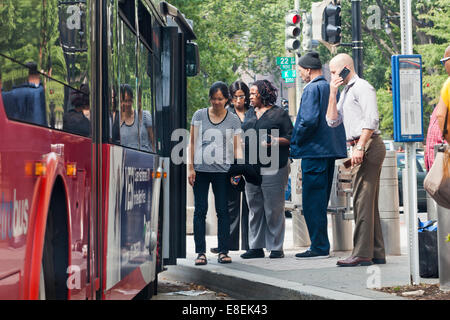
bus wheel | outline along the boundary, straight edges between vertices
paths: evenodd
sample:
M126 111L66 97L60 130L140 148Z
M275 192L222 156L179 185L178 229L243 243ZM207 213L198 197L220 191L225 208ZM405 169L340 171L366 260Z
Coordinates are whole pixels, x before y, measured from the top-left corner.
M43 252L42 261L40 291L40 298L51 300L64 300L68 298L67 278L68 262L68 234L67 213L64 189L60 180L54 188L51 200L47 219Z

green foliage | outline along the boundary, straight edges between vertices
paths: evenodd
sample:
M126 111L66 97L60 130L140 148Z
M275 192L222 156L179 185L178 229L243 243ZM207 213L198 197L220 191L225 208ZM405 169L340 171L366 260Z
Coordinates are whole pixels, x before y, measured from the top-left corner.
M68 82L68 59L75 55L64 56L60 36L60 18L62 26L70 14L66 12L67 5L58 6L59 0L23 0L19 1L9 0L0 0L0 7L0 53L23 64L32 61L37 62L38 70L48 74L53 78L61 81ZM24 80L21 71L17 71L17 65L9 59L0 56L0 62L3 81L6 86L18 85ZM70 79L70 85L78 87L87 75L88 61L87 53L77 53L75 61L70 67L71 74ZM83 21L84 27L89 22ZM83 37L75 37L77 41ZM87 35L85 32L84 37L84 43ZM23 70L24 75L27 70Z
M169 2L175 6L189 18L194 21L194 30L196 34L200 52L200 74L188 80L188 107L188 122L195 110L209 106L208 91L211 84L217 81L223 81L228 84L240 78L243 73L250 69L258 73L267 74L280 73L275 63L275 57L284 55L284 17L286 13L293 5L293 0L237 0L224 2L217 0L173 0Z
M393 125L392 127L393 122L392 93L389 89L385 88L380 88L382 89L377 90L377 101L379 110L380 120L380 129L384 139L391 139L393 136Z

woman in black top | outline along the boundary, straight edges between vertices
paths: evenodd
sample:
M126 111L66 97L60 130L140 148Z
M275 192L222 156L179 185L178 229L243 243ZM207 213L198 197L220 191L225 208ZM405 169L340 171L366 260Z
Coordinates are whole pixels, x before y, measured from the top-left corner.
M289 172L289 148L293 127L292 122L287 112L275 104L277 97L277 89L267 80L261 80L255 82L250 89L250 99L252 107L246 114L243 126L247 161L251 161L256 158L261 168L262 182L260 186L247 182L245 188L250 211L249 216L249 250L241 256L243 259L264 257L263 247L271 251L270 258L284 258L283 247L285 228L284 203L285 189L287 184Z

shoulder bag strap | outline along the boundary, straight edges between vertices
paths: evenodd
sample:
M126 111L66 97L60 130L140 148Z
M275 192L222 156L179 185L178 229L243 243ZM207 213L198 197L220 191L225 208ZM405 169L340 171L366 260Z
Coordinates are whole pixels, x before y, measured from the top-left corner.
M443 136L443 140L445 140L445 136L448 132L447 124L448 120L448 116L449 110L447 107L447 109L444 125Z
M445 150L444 146L445 136L448 132L447 124L448 118L449 109L447 108L444 124L443 132L442 133L442 141L441 145L438 150L438 152L444 152Z

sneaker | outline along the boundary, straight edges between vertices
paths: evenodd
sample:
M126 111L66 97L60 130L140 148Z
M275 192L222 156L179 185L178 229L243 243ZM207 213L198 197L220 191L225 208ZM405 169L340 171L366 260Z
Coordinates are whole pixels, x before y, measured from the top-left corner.
M284 252L281 250L272 250L270 254L269 258L284 258Z
M302 253L299 253L295 255L296 259L323 259L331 257L328 255L330 254L322 255L321 255L309 249L308 250Z
M264 258L265 254L263 249L250 249L245 253L240 256L240 257L244 259L260 258Z

